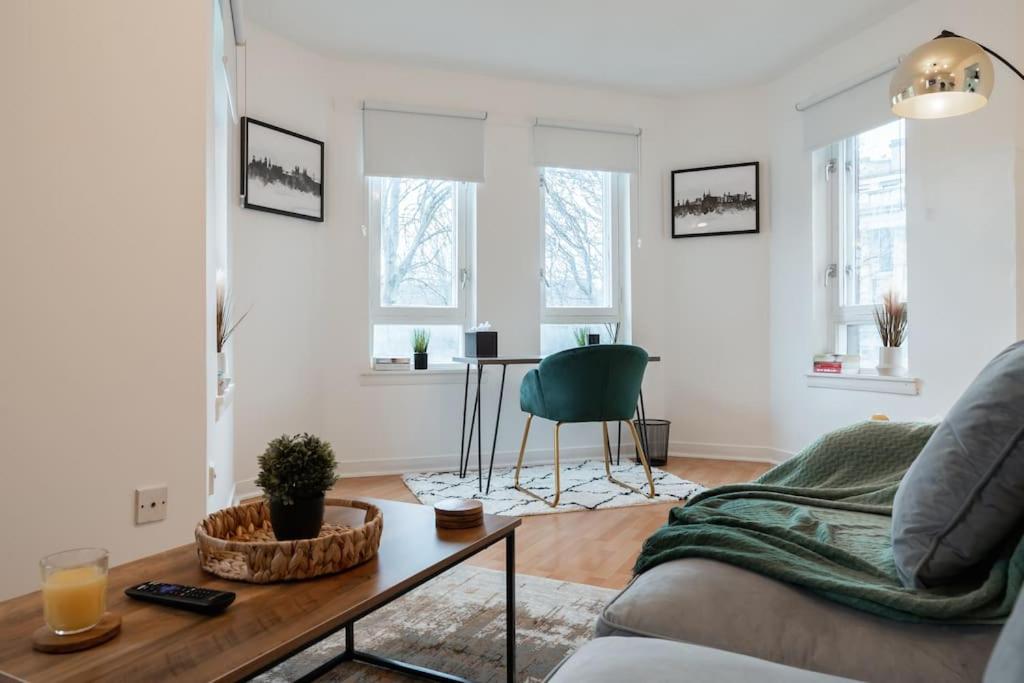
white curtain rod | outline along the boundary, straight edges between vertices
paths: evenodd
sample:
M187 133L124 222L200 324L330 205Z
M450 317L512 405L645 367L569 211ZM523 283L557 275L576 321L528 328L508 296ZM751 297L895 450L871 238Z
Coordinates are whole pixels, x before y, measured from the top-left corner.
M362 111L377 111L403 113L481 120L486 120L488 116L487 111L465 111L426 107L417 107L406 105L379 102L363 101Z
M643 131L639 128L635 127L580 123L576 122L552 119L536 118L534 125L536 126L567 129L627 135L636 136L640 136Z
M796 103L795 107L797 111L803 112L813 107L896 69L902 59L894 59L886 62L868 71L857 77L844 82L839 85L834 89L824 93L808 97Z

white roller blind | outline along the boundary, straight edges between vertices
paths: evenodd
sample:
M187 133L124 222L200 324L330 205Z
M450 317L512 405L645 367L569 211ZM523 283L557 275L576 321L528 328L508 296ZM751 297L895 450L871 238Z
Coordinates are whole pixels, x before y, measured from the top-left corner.
M890 75L886 73L821 102L803 112L804 122L804 140L806 149L813 150L877 127L896 119L890 108L888 88Z
M533 128L533 159L536 166L634 173L638 171L640 130L635 128L594 126L538 119Z
M395 105L364 103L363 115L364 155L364 174L368 176L422 178L429 178L475 182L483 182L485 177L484 150L484 134L485 112L452 112L437 110L407 108Z

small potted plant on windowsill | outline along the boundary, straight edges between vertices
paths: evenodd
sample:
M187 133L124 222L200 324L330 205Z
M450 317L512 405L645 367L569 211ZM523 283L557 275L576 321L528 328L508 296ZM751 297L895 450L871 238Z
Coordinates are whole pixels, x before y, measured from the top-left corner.
M906 368L906 359L904 346L908 317L906 302L900 301L898 296L895 292L891 291L882 297L882 303L874 308L874 319L883 345L879 350L879 360L877 371L879 375L904 375Z
M426 370L428 367L428 349L431 336L430 331L424 328L417 328L413 330L412 340L414 355L414 369L419 370Z
M573 336L577 347L582 347L588 345L588 341L589 329L585 327L573 328Z
M305 434L290 436L284 435L270 442L265 452L259 456L260 473L255 483L262 488L269 502L271 522L277 540L291 540L318 537L323 522L325 494L336 482L336 461L330 444L313 435Z
M231 314L231 300L226 289L226 279L223 271L218 271L216 285L216 324L215 337L217 368L217 396L223 396L230 382L230 378L226 376L227 366L225 348L228 341L236 329L247 316L248 310L232 324L230 320Z

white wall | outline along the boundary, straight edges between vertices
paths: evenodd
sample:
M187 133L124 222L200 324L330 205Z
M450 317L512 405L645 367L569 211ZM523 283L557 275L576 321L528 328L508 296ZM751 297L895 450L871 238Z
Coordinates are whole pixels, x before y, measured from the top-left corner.
M359 102L369 99L487 111L487 182L479 188L479 315L499 327L503 352L534 352L537 347L538 200L527 125L537 115L642 126L644 132L639 211L644 248L632 248L634 340L666 359L652 368L646 385L649 413L673 419L672 452L780 460L826 430L882 411L900 419L943 414L985 361L1017 336L1017 233L1024 234L1024 222L1017 217L1016 156L1020 141L1020 86L1003 70L992 105L971 118L908 124L910 291L912 311L912 372L923 380L921 396L909 397L806 388L804 374L822 336L811 302L818 278L811 254L810 167L795 102L912 48L947 27L991 44L1019 60L1019 11L1014 0L987 0L968 9L952 0L925 0L818 55L803 66L757 88L663 99L365 62L344 62L315 55L256 27L249 43L248 113L327 141L327 223L320 225L240 210L237 248L239 293L255 306L238 343L239 374L237 475L243 483L255 476L255 458L267 440L282 432L317 431L336 445L345 475L451 466L457 460L462 383L368 387L362 378L367 356L367 244L361 233L365 193L359 170ZM761 161L762 232L758 235L672 240L668 236L669 170L738 161ZM506 391L498 459L508 463L515 453L522 422L516 398L521 371L513 370ZM570 429L568 443L576 456L597 454L597 432L581 426ZM530 442L537 458L548 451L549 432L543 427ZM490 416L496 388L492 382L484 398Z
M811 255L810 158L803 150L801 115L792 108L796 101L857 75L922 43L946 28L984 42L1017 63L1022 62L1019 3L1014 0L983 0L969 4L947 0L922 0L876 26L829 49L772 85L776 98L771 105L777 113L772 134L773 195L770 279L771 401L774 446L795 451L822 432L881 411L901 420L943 415L986 361L1017 337L1015 166L1021 113L1019 91L1024 84L998 65L996 90L989 106L971 116L935 121L907 121L909 301L910 305L910 372L921 379L921 394L913 397L806 388L804 376L812 354L823 350L814 346L813 333L824 322L813 319L811 296L824 274L815 270Z
M486 111L486 182L478 188L478 314L499 328L502 353L536 353L539 346L539 198L536 169L530 164L530 125L536 116L640 126L644 131L639 207L643 247L633 247L634 340L657 353L666 347L663 321L668 293L661 279L665 247L661 152L667 145L665 100L600 91L384 65L330 60L307 52L255 26L248 37L247 114L326 141L326 220L323 225L239 208L236 236L236 289L241 305L254 307L236 341L237 477L244 482L256 475L256 457L269 439L283 432L315 431L334 444L344 474L451 466L457 461L463 387L461 375L453 383L397 386L364 386L368 362L368 245L359 227L364 223L364 184L360 172L360 103L365 99ZM517 405L520 368L509 372L498 450L501 460L512 461L524 423ZM600 429L574 426L564 431L568 447L596 453ZM664 367L652 366L646 388L649 414L661 415ZM485 383L485 443L489 446L497 379ZM550 429L541 426L531 437L531 447L550 450Z
M108 547L114 564L188 542L204 511L205 427L205 150L209 9L207 0L159 4L111 0L87 3L22 1L3 2L0 19L0 122L2 218L0 222L0 317L3 321L0 361L0 461L0 513L5 560L0 564L0 599L31 590L38 585L37 561L44 554L77 546ZM167 521L138 527L133 524L134 487L166 482L170 495Z
M668 294L661 322L666 326L670 371L666 378L666 391L672 425L672 453L769 459L777 458L771 439L768 362L769 248L772 237L772 213L773 167L771 157L771 117L753 109L750 103L764 92L756 89L683 98L674 104L670 124L673 131L663 177L665 197L670 197L669 174L671 170L750 161L760 161L760 233L670 240L666 248L662 288Z

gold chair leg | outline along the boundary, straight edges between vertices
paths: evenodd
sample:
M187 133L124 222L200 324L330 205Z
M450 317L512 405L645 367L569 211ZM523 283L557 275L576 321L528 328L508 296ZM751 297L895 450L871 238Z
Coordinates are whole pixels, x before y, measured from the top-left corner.
M634 425L631 421L627 421L633 437L637 452L645 471L649 485L649 494L643 491L614 477L611 472L610 466L611 460L611 455L609 447L608 430L606 422L602 422L604 442L606 477L613 483L641 495L651 498L655 498L655 488L651 471Z
M533 414L528 414L528 418L526 422L521 443L521 447L517 462L514 478L514 486L519 489L520 472L523 464L528 437L533 417Z
M634 441L637 453L644 468L649 485L650 493L645 495L649 498L655 498L655 487L651 469L636 428L632 421L626 421L629 427Z
M607 479L614 481L611 471L611 461L610 442L607 422L602 422L602 430L603 442L602 446L604 454L604 462Z
M555 426L554 443L554 467L555 495L553 501L549 501L541 496L526 488L521 486L519 482L521 469L524 457L528 434L533 415L531 414L528 418L524 434L514 480L514 486L517 490L541 501L552 507L557 507L560 497L559 442L559 431L562 423L558 422Z

